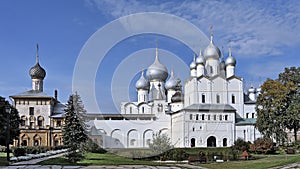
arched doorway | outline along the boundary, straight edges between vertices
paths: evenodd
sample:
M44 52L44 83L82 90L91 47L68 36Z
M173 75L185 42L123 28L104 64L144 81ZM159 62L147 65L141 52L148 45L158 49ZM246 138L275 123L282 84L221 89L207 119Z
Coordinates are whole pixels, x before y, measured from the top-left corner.
M227 147L227 138L224 138L223 141L223 147Z
M196 142L194 137L193 139L192 137L191 142L191 147L195 147L195 142Z
M216 138L214 136L210 136L207 140L207 147L216 147Z

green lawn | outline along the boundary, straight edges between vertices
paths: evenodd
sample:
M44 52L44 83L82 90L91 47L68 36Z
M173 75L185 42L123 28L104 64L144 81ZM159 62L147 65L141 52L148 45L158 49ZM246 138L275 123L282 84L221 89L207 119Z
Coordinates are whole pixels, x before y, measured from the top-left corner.
M222 163L218 163L202 164L200 166L211 169L225 169L223 168L238 169L242 168L245 169L263 169L271 167L280 166L296 162L300 162L300 155L271 155L265 156L255 156L260 159L254 160L242 161L231 161ZM76 165L82 165L84 166L89 165L148 165L152 166L159 165L165 165L163 164L149 161L135 160L130 159L132 158L127 158L113 154L108 154L110 153L105 154L87 153L86 155L86 159L77 163ZM56 164L63 165L75 165L70 163L63 157L51 159L38 163L45 165L52 165Z
M162 165L160 164L155 162L138 160L133 160L133 159L115 155L116 154L105 153L107 154L88 153L85 156L87 157L82 161L79 162L75 165L85 165L83 166L90 165L129 165L133 164L142 165ZM65 165L74 165L76 164L69 163L66 158L62 156L62 157L55 158L44 161L38 164L47 165L52 165L56 164Z
M211 169L225 169L223 168L238 169L242 168L245 169L263 169L277 166L281 166L292 163L299 162L300 162L300 156L298 155L270 155L268 156L256 156L256 157L260 158L256 160L252 160L244 161L245 160L237 161L232 161L228 162L220 163L202 164L198 166L200 166Z

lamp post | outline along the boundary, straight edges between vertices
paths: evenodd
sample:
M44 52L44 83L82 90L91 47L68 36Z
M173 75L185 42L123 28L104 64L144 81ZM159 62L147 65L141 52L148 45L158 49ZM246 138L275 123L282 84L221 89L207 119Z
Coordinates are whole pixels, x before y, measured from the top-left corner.
M7 159L8 163L10 160L10 152L9 148L10 136L10 117L11 109L9 105L8 105L6 106L5 107L5 111L7 114L7 129L6 133L7 131L6 135L7 133L6 143Z

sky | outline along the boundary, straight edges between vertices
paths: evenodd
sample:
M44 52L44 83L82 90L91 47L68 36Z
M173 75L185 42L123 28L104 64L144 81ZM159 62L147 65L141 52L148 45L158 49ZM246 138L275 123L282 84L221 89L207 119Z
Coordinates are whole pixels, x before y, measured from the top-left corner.
M189 74L189 65L193 59L193 53L205 48L210 32L210 26L213 25L213 35L215 44L224 52L225 60L228 55L228 47L232 47L233 56L237 59L236 75L243 78L246 90L252 85L257 88L267 78L275 79L287 67L299 67L298 51L300 47L300 1L290 0L257 1L253 0L245 1L230 0L226 1L217 0L197 1L155 1L96 0L1 0L0 5L0 48L1 66L0 95L9 99L8 97L31 89L31 81L28 70L35 65L36 46L38 42L40 65L48 72L44 81L44 92L51 96L57 88L60 101L65 103L74 89L82 96L87 111L95 112L89 105L89 98L93 98L100 108L99 111L103 113L113 113L118 112L120 101L136 101L135 81L139 78L142 69L146 69L154 60L156 43L159 49L159 54L161 62L166 65L169 71L174 70L175 74L184 83ZM87 90L92 91L94 96L89 97Z

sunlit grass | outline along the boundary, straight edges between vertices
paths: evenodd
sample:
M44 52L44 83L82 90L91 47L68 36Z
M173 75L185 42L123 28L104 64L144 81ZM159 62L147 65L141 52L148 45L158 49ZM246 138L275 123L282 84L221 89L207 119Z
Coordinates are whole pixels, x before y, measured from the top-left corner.
M238 169L242 168L245 169L263 169L272 167L281 166L292 163L299 162L300 162L300 156L298 155L271 155L267 156L256 156L260 158L256 160L251 160L231 161L222 163L218 163L202 164L200 166L211 169L225 169L223 168Z

